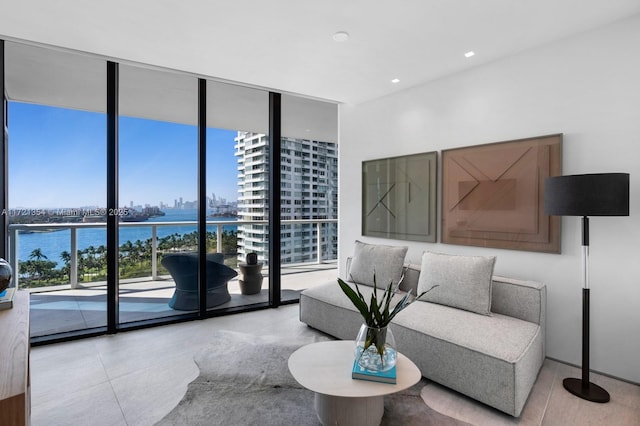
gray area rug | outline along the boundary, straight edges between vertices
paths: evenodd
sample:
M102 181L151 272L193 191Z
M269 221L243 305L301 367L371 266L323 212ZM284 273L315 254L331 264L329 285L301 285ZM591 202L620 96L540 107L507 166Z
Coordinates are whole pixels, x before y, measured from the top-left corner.
M189 386L185 395L178 405L156 425L223 425L227 426L244 425L315 425L320 425L315 413L313 393L299 385L289 372L287 362L290 354L303 345L311 342L291 341L287 342L279 338L268 336L257 336L227 331L217 331L212 337L213 342L195 355L195 361L201 373ZM382 425L432 425L455 426L468 424L443 415L429 408L420 397L420 391L427 381L423 381L405 391L385 397L385 410Z

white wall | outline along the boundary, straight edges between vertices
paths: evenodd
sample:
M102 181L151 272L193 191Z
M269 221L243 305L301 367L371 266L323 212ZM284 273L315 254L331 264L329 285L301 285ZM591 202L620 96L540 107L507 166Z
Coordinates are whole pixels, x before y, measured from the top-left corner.
M354 240L409 246L408 260L419 263L423 249L456 254L497 255L496 274L540 281L547 285L547 356L581 366L581 251L580 218L562 217L562 255L369 238L361 237L361 161L366 160L557 133L563 133L563 174L610 172L629 172L631 176L631 195L630 217L593 217L590 222L591 338L591 369L640 383L640 60L640 16L627 20L393 95L358 105L342 105L340 113L340 222L339 247L340 265L352 253Z

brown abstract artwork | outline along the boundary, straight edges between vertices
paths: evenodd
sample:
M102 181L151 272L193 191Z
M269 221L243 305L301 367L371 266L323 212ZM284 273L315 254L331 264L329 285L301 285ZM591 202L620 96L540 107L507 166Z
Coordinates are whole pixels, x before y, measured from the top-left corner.
M562 134L517 140L442 151L443 186L442 195L442 243L556 253L560 253L560 217L544 215L544 181L546 177L561 175Z
M436 242L437 184L437 152L431 152L362 162L362 235L427 242Z

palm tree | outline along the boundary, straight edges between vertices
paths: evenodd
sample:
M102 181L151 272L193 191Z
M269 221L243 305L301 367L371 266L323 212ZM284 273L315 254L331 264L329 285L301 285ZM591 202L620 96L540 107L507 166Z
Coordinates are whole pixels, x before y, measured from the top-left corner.
M61 260L67 265L69 264L71 260L71 256L70 252L66 251L61 252L60 257Z
M134 247L131 241L127 240L126 242L120 245L120 268L123 272L130 266L134 265L133 258L134 252L133 254Z
M37 279L41 277L46 269L45 263L42 259L48 259L46 255L43 254L41 248L36 248L30 253L29 258L31 261L34 274Z
M95 258L96 252L96 248L92 245L91 245L85 249L84 252L87 255L85 264L89 272L97 272L97 271L99 267L96 257Z
M48 259L48 257L41 252L43 251L39 248L36 248L30 253L29 258L30 259L40 260L44 259Z
M84 282L85 278L85 274L87 273L86 260L84 257L84 250L77 250L77 256L78 262L77 266L79 275L81 275Z
M139 239L135 241L135 260L138 262L139 266L142 266L144 259L144 243Z
M100 271L106 270L107 266L106 255L106 248L104 245L100 245L96 250L96 253L98 257L97 260L98 267Z
M69 252L65 250L60 255L60 259L64 262L63 273L64 274L68 275L70 280L70 266L71 256L70 252Z
M120 251L127 254L127 255L131 253L134 247L131 241L128 240L120 246Z

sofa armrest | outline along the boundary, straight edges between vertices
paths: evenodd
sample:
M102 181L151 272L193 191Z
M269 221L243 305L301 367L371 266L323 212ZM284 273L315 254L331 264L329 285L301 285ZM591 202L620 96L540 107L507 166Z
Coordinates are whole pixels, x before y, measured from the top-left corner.
M492 284L492 301L491 312L499 313L538 324L544 328L546 316L546 286L539 282L519 280L498 276L494 276Z
M534 323L540 325L542 348L542 360L546 355L546 285L538 282L531 281L517 280L509 278L494 276L492 283L492 312L506 315Z

